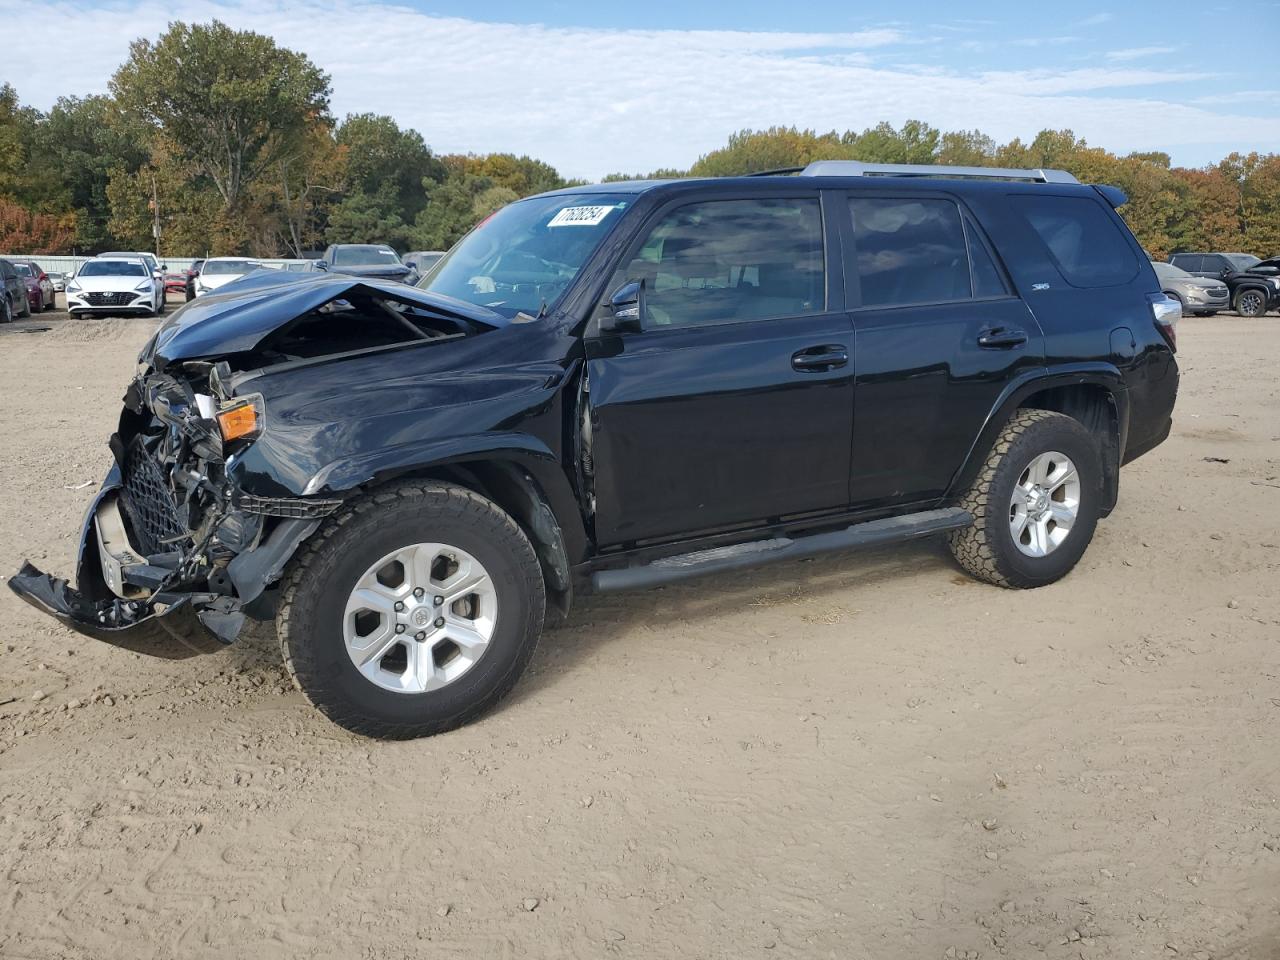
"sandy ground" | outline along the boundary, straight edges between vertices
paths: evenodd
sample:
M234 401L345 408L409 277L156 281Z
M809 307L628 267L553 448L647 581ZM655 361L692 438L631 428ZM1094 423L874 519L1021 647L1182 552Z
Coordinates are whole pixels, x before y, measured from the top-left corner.
M428 741L388 744L357 739L328 724L290 687L267 629L214 656L177 663L147 661L67 632L0 590L0 956L8 958L404 957L1205 958L1280 958L1280 320L1219 318L1181 323L1183 392L1171 441L1124 471L1121 505L1067 581L1035 592L1006 592L963 577L938 543L827 559L583 604L572 624L547 636L530 672L500 710L467 729ZM69 573L79 517L105 468L118 400L149 322L56 323L48 333L0 336L0 571L11 572L23 558Z

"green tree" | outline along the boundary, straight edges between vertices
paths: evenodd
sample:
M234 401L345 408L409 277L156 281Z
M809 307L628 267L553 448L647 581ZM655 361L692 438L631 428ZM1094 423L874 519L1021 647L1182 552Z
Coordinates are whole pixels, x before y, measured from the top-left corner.
M130 55L111 80L111 89L124 112L143 121L169 142L180 157L190 162L198 174L208 177L221 197L224 213L233 215L252 184L275 169L281 160L302 150L310 121L328 114L330 78L303 55L277 46L272 38L248 31L237 31L216 20L209 24L174 23L155 43L142 38L131 44Z

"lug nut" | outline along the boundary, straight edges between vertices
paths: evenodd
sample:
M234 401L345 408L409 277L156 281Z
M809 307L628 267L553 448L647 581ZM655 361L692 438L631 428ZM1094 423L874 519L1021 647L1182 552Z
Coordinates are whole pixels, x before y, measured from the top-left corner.
M425 592L424 588L420 587L414 590L413 594L416 598L420 599L424 596Z
M421 631L415 634L415 640L419 642L424 641L426 636L425 632Z
M434 626L438 629L444 627L445 621L443 617L439 617L434 622Z
M402 612L405 608L405 604L401 601L396 601L394 605L394 609L398 612Z
M397 624L394 631L398 634L402 634L405 632L406 628L404 624Z
M443 596L435 596L433 599L433 604L436 606L440 606L443 604L444 600Z

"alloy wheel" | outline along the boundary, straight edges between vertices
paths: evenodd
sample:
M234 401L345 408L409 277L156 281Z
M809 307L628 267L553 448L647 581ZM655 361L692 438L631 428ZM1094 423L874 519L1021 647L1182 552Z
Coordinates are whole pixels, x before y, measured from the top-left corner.
M351 660L364 677L383 689L403 693L423 693L441 688L463 676L484 656L497 624L497 595L493 580L482 564L473 556L454 546L438 543L419 543L396 550L370 565L348 596L343 623L344 645Z
M1023 554L1033 557L1044 557L1056 550L1068 536L1079 512L1081 485L1078 473L1072 461L1063 453L1052 451L1037 455L1020 475L1012 493L1009 510L1010 531L1016 546Z

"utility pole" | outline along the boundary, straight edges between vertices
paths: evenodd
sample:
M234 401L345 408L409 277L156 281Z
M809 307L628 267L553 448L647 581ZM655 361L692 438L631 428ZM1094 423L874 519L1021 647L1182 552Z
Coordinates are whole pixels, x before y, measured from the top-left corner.
M156 180L154 172L151 176L152 194L151 206L153 214L153 234L156 256L160 257L160 248L161 228L160 213Z

